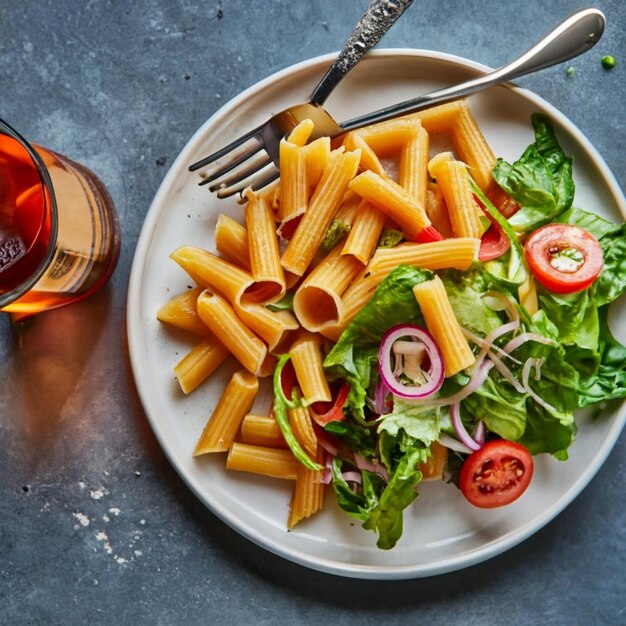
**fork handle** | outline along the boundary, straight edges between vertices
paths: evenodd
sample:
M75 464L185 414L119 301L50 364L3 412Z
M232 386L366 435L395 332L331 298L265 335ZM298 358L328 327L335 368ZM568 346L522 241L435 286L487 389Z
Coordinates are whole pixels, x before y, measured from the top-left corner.
M378 43L382 37L411 4L414 0L372 0L352 32L335 61L315 88L310 98L310 103L317 105L322 105L337 85L358 62L367 51Z
M371 124L422 110L432 106L467 96L478 91L569 60L589 50L598 42L604 31L606 19L602 12L594 8L578 10L561 22L542 39L526 52L505 66L455 86L447 87L348 121L340 124L346 132Z

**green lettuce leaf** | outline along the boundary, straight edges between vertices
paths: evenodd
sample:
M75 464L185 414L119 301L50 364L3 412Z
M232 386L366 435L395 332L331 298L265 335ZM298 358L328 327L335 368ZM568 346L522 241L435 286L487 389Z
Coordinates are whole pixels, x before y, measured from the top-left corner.
M415 285L433 277L433 273L429 271L401 265L390 273L378 286L369 302L365 305L348 326L324 361L324 367L330 375L348 380L352 386L348 399L348 408L353 415L362 418L367 390L372 382L372 372L377 361L380 341L389 328L398 324L423 324L423 319L412 290Z
M347 222L335 218L333 219L326 232L320 244L320 253L327 254L336 246L351 229L351 225Z
M526 394L521 394L511 385L498 376L491 374L480 388L463 401L463 408L474 418L474 422L482 419L488 429L505 439L516 441L522 436L526 427Z
M497 159L493 172L495 180L512 198L520 204L521 209L508 220L515 230L525 232L532 230L550 221L571 206L574 196L575 187L572 176L572 158L565 155L559 144L551 124L545 116L535 113L531 118L535 134L535 142L528 147L518 161L512 164L508 163L502 159Z
M608 306L603 306L599 312L599 325L600 329L597 354L582 355L576 350L576 363L585 363L586 367L580 367L580 380L578 392L578 402L581 407L597 403L603 403L620 398L626 398L626 347L619 343L613 336L608 326L607 320ZM581 357L587 356L586 361ZM570 361L574 364L574 358Z

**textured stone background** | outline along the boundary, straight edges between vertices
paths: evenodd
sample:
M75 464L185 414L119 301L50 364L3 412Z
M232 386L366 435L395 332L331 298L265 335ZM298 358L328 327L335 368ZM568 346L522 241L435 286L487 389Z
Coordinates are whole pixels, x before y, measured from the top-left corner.
M464 571L425 580L397 582L351 581L313 572L275 557L245 540L208 512L183 484L158 447L139 404L129 371L124 326L126 287L134 249L145 214L167 168L196 129L221 105L254 82L297 61L338 49L367 4L366 0L222 0L142 0L135 2L96 0L0 0L0 115L33 140L64 153L94 169L111 190L122 222L123 246L120 262L109 286L90 300L41 316L19 332L0 317L0 623L241 624L499 624L617 624L625 621L623 564L626 560L624 492L626 449L623 437L591 484L565 512L529 540L498 558ZM384 47L417 47L454 53L494 66L504 63L579 5L571 0L509 2L478 0L429 3L418 0L384 40ZM608 29L596 50L572 62L576 74L568 79L562 66L518 81L561 109L597 146L624 189L626 183L625 128L626 4L618 0L596 2L609 18ZM599 65L603 53L617 57L618 67L609 73Z

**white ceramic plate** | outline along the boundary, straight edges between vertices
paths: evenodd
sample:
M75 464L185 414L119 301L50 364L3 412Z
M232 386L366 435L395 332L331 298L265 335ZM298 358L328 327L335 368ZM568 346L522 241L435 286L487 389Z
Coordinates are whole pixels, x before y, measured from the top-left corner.
M291 486L282 482L224 470L224 455L208 455L197 460L190 457L194 446L234 366L225 364L207 383L186 398L177 387L171 368L194 343L194 339L164 327L154 317L159 306L184 289L191 281L168 256L179 245L190 244L214 250L213 231L218 214L224 211L242 220L242 208L233 200L219 200L197 185L198 179L187 171L187 166L289 105L304 101L334 56L330 55L297 64L258 83L224 106L196 132L168 172L150 208L136 250L129 286L127 318L129 347L135 381L148 419L170 461L197 496L220 518L243 535L272 552L311 568L351 577L389 579L420 577L453 571L493 557L524 540L556 516L589 482L612 449L626 418L625 405L593 424L581 416L579 434L567 462L563 464L545 455L536 459L536 471L531 487L517 503L499 510L483 511L468 505L455 487L440 482L421 485L419 499L406 511L404 535L395 549L383 552L375 547L376 536L339 510L329 492L326 510L287 533L286 526ZM626 201L602 158L578 129L552 106L529 92L512 87L498 87L470 98L471 107L495 154L514 161L533 139L529 116L539 110L551 117L565 150L575 156L576 204L619 222L626 213ZM450 55L414 50L382 50L369 55L344 81L327 103L327 108L340 121L485 72L485 67ZM626 328L623 302L612 311L614 331Z

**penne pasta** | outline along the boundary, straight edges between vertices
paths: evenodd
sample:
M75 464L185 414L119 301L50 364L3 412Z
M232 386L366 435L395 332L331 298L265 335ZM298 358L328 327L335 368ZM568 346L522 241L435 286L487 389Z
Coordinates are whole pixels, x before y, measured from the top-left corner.
M269 351L273 351L277 346L283 342L290 331L294 331L299 328L299 324L296 318L288 311L272 311L263 305L251 304L234 306L237 315L246 326L266 342L267 342Z
M292 480L296 480L297 476L299 463L295 459L289 450L280 449L235 442L230 448L226 463L226 469L253 473L271 477Z
M445 369L445 376L450 377L475 363L475 357L464 335L453 310L443 283L436 275L434 279L414 285L413 292L419 305L428 329L437 343L442 353Z
M276 299L276 294L272 294L271 290L259 289L251 273L222 258L216 256L205 250L191 246L183 246L174 251L170 256L175 261L204 288L221 294L233 305L259 304Z
M192 333L200 336L213 337L213 335L198 315L196 305L198 296L204 290L200 287L187 290L176 296L160 307L157 313L157 319L162 322L172 326Z
M331 394L323 368L323 358L320 339L314 335L308 334L294 342L289 351L299 385L308 404L321 401L326 402L331 401Z
M308 408L302 406L298 406L288 410L289 422L292 429L298 441L307 454L313 458L315 457L317 449L317 438L313 429L312 423Z
M364 170L369 170L381 175L386 175L378 157L362 136L355 132L348 132L345 137L343 144L346 149L350 151L360 149L361 153L360 168Z
M238 222L227 215L221 214L217 221L215 229L215 244L218 251L228 260L235 263L244 269L250 270L250 258L248 246L248 232L246 228Z
M291 132L288 138L289 143L291 143L297 146L301 147L306 145L314 129L314 122L310 119L305 119L296 126Z
M241 426L241 442L249 444L259 446L282 448L288 448L279 426L273 416L269 416L250 413L244 417Z
M250 372L255 375L262 375L264 365L268 356L267 345L241 321L230 304L219 295L204 291L198 298L197 304L199 316L207 325L214 334L219 338L238 361Z
M304 150L299 146L284 139L280 143L280 197L278 215L281 222L291 220L305 212L308 202L308 190L306 160Z
M374 255L368 267L373 279L378 283L396 267L401 264L410 265L434 271L445 269L467 270L476 259L477 261L481 240L477 238L455 238L421 244L403 243L392 248L378 249Z
M472 176L480 188L487 193L494 184L492 172L496 162L495 156L477 123L466 101L459 101L460 110L451 128L451 134L455 150L459 158L468 165Z
M386 214L379 210L367 200L360 201L348 236L341 253L343 255L350 255L357 259L364 265L368 263L375 250L387 219Z
M480 218L482 213L474 199L469 172L465 163L453 159L451 153L442 153L432 158L428 166L429 172L436 180L445 200L453 232L455 237L481 237L485 228Z
M247 289L245 296L248 298L253 297L258 301L269 302L278 300L283 297L286 287L283 269L280 263L280 254L274 219L269 202L250 191L247 195L248 201L245 210L246 225L249 236L249 250L251 271L255 282L254 286Z
M303 327L312 332L320 331L325 325L336 323L342 317L343 307L341 296L353 279L363 269L360 261L354 257L341 255L342 247L341 242L308 276L296 291L293 302L294 313Z
M309 191L316 188L322 176L324 170L330 158L331 150L331 142L329 137L320 137L302 148L305 157L306 175Z
M311 516L322 509L324 498L324 484L321 479L320 472L308 469L300 465L297 470L297 474L294 491L290 505L290 509L287 526L290 530L299 522ZM324 457L323 450L318 447L317 454L317 463L323 464Z
M234 374L225 389L218 403L201 435L193 453L194 457L208 453L223 452L230 449L244 417L249 412L258 390L258 381L256 377L244 369Z
M426 207L426 198L428 179L429 141L429 135L422 127L419 121L401 149L399 167L398 182L420 206Z
M528 273L525 280L518 289L518 295L520 303L527 310L530 315L534 315L538 310L538 300L535 280L532 275Z
M254 284L254 280L251 274L247 271L202 249L190 246L182 246L175 251L169 256L191 275L196 277L199 285L206 289L220 293L233 304L240 302L246 290L252 288Z
M230 354L229 350L218 340L214 337L211 339L204 339L197 344L174 368L174 372L183 393L189 394L211 375Z
M435 229L441 234L444 239L450 238L454 236L446 203L440 188L436 183L429 183L427 189L425 210Z
M344 193L357 170L360 158L360 151L341 153L331 159L327 165L305 213L287 247L282 257L281 262L284 269L298 276L302 276L315 256L326 231L341 202Z
M380 176L372 172L366 171L354 178L350 184L350 189L375 206L398 224L403 231L407 239L414 241L418 239L421 232L431 225L423 207L418 204L402 187L389 178Z

